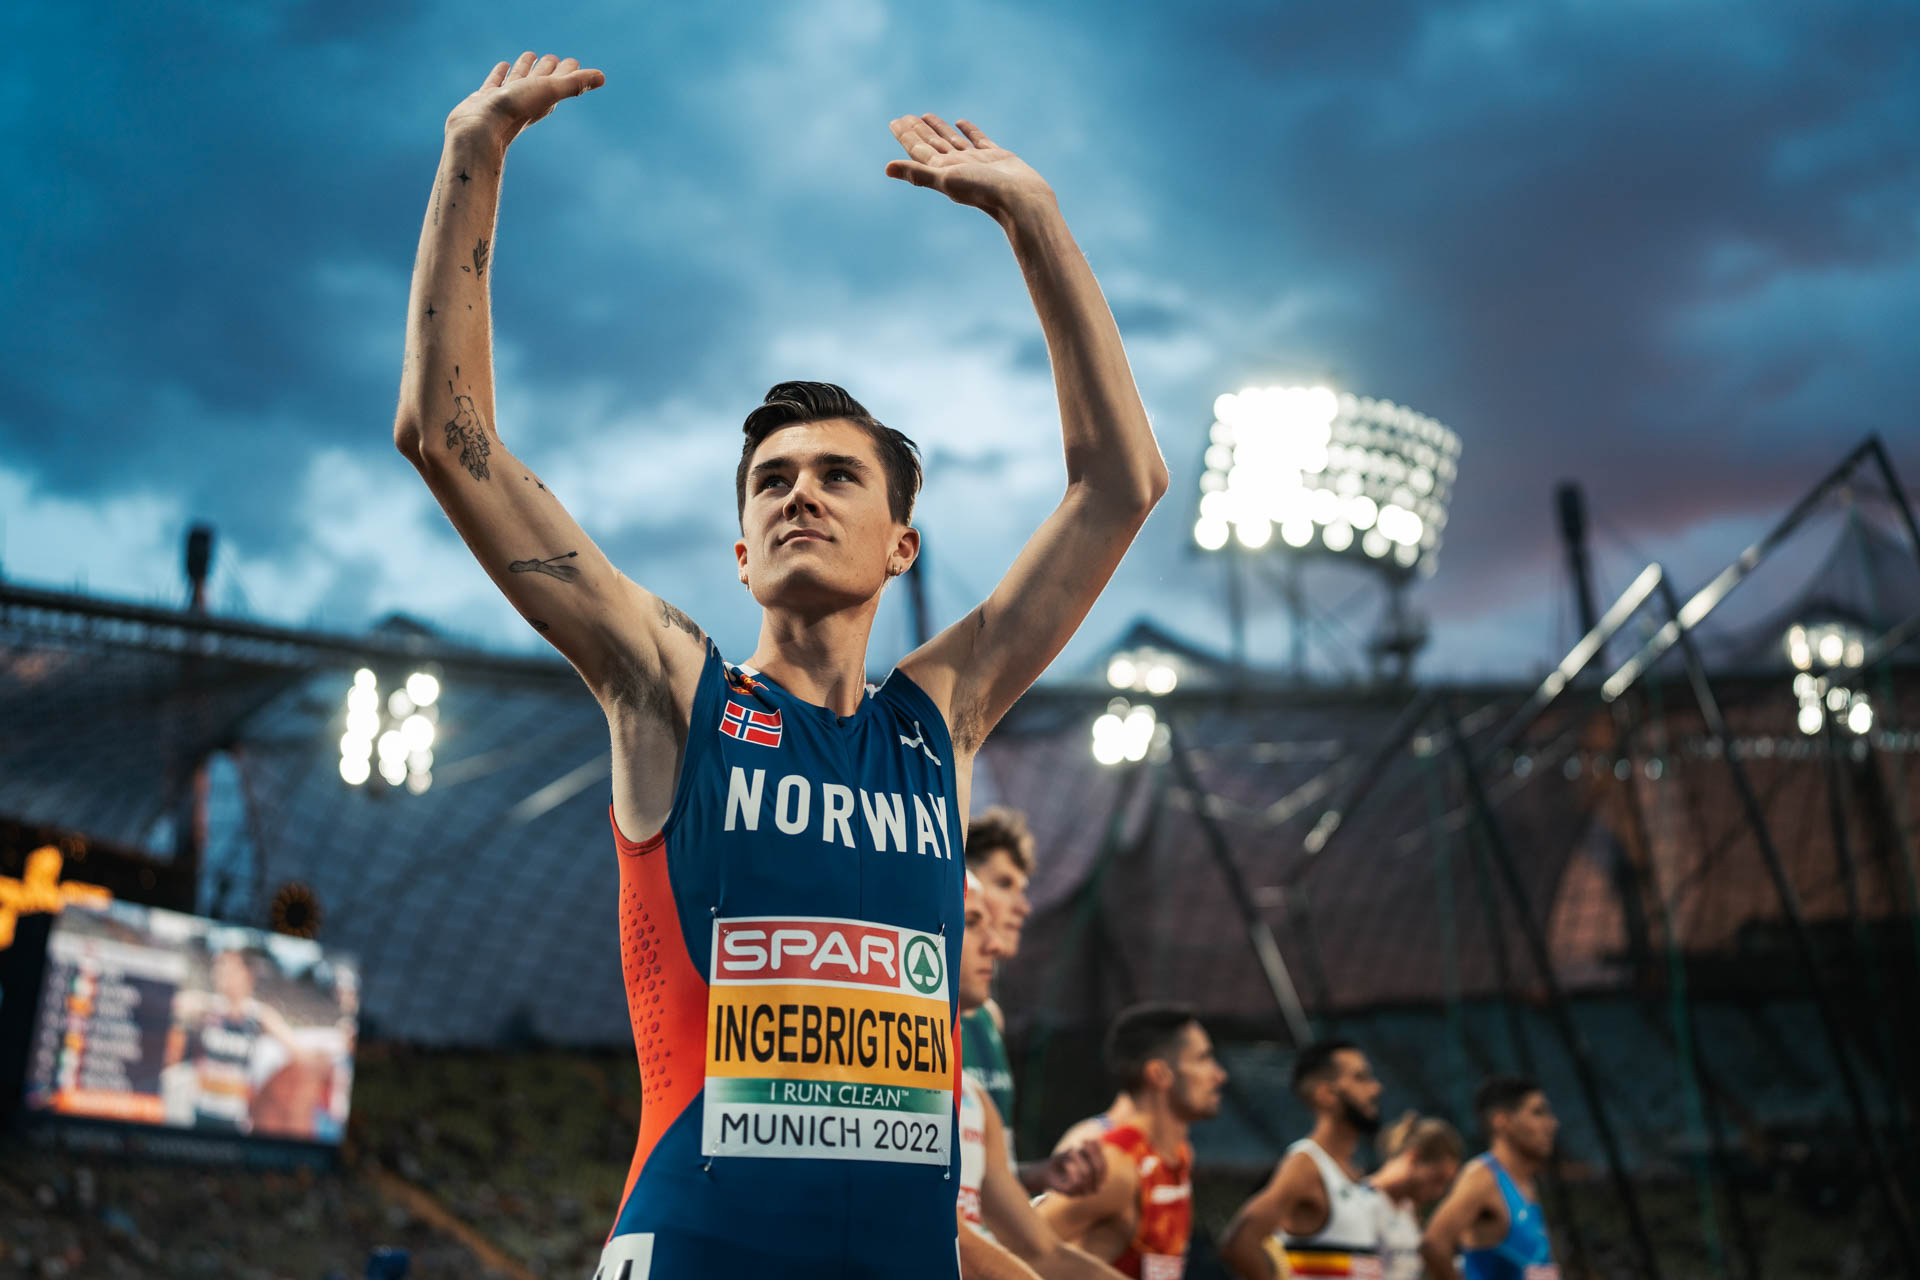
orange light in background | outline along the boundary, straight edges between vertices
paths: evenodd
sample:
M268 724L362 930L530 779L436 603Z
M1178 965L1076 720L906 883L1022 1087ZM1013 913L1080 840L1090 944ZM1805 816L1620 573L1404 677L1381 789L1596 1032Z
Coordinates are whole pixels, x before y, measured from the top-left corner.
M0 950L12 946L18 917L29 914L59 914L70 903L101 907L112 900L112 893L103 887L73 882L61 883L62 856L55 846L46 846L29 853L23 875L18 880L0 875Z

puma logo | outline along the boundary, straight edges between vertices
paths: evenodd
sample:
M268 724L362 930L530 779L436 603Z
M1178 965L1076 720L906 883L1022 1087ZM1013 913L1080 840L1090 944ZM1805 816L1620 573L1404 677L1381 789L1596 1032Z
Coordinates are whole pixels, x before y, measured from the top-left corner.
M918 748L938 767L942 765L941 761L926 745L924 739L924 733L917 719L913 724L917 735L912 738L899 734L899 745L910 748Z

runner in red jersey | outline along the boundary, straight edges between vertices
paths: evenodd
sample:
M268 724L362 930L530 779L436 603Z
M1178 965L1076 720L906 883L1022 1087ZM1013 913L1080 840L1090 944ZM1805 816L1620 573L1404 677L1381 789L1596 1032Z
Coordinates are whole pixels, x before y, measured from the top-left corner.
M1124 1274L1144 1280L1181 1280L1192 1223L1190 1125L1217 1113L1226 1073L1214 1056L1211 1041L1192 1010L1181 1006L1147 1005L1124 1011L1116 1020L1106 1040L1108 1064L1139 1117L1133 1123L1117 1126L1101 1136L1109 1155L1106 1175L1094 1192L1082 1197L1048 1196L1039 1202L1040 1210L1063 1238L1110 1262Z

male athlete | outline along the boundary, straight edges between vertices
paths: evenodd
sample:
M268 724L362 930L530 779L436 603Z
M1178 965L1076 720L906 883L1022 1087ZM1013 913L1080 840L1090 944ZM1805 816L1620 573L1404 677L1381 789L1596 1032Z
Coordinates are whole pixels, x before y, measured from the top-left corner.
M1002 1255L1011 1255L1045 1280L1117 1280L1119 1273L1080 1249L1065 1243L1033 1207L1007 1159L1005 1127L990 1093L970 1074L963 1079L960 1110L961 1174L957 1208L963 1277L990 1276L1010 1268ZM962 1013L979 1009L989 998L996 959L1009 949L1007 929L998 924L981 883L971 870L967 873L966 927L956 979Z
M502 166L509 143L561 101L604 84L601 72L533 52L497 66L447 117L442 161L419 240L395 437L478 560L516 609L575 666L604 709L612 736L612 819L621 870L621 950L643 1088L643 1118L626 1190L601 1263L608 1280L671 1280L699 1276L951 1276L956 1272L957 1079L953 983L962 935L962 859L972 762L988 732L1072 636L1168 482L1108 307L1044 179L970 123L907 115L890 126L904 153L885 173L991 215L1007 236L1037 310L1055 374L1066 460L1065 494L985 603L905 659L878 689L866 686L866 647L883 586L913 563L920 539L909 523L920 476L916 449L837 386L783 382L747 417L736 479L738 578L763 609L758 639L745 664L730 665L687 615L618 572L495 429L488 294Z
M1135 1122L1108 1130L1100 1139L1108 1147L1105 1175L1096 1190L1079 1197L1049 1195L1037 1203L1060 1236L1113 1263L1123 1274L1148 1280L1181 1280L1192 1224L1190 1125L1218 1113L1226 1073L1214 1056L1210 1040L1192 1010L1181 1006L1145 1005L1123 1011L1108 1032L1107 1063L1131 1103Z
M1022 813L1004 806L993 806L968 823L965 858L968 872L978 880L992 905L1007 957L1017 954L1022 930L1032 908L1026 892L1032 874L1035 840ZM1012 1120L1014 1083L1004 1039L1004 1019L998 1003L989 996L981 1006L962 1013L964 1072L984 1089L1003 1119ZM1097 1186L1104 1173L1104 1155L1096 1134L1045 1159L1015 1166L1022 1185L1031 1193L1081 1194ZM1009 1133L1008 1160L1014 1159Z
M1223 1260L1244 1280L1273 1280L1280 1272L1268 1250L1268 1240L1278 1232L1290 1273L1298 1277L1333 1276L1380 1277L1381 1232L1388 1208L1377 1189L1367 1183L1356 1156L1359 1144L1380 1130L1379 1085L1364 1054L1349 1040L1325 1040L1305 1047L1295 1060L1291 1088L1316 1117L1312 1134L1290 1146L1270 1181L1237 1212L1220 1247Z
M1463 1280L1557 1280L1559 1275L1536 1181L1552 1155L1558 1123L1539 1084L1525 1077L1505 1076L1487 1079L1476 1092L1475 1111L1490 1139L1489 1150L1469 1163L1428 1222L1420 1249L1430 1280L1455 1280L1454 1254L1461 1251Z

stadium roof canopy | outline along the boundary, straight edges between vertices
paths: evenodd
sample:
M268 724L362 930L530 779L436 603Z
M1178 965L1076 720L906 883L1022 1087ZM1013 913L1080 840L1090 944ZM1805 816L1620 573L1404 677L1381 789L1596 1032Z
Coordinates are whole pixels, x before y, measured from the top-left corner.
M186 789L210 752L234 801L202 866L202 902L234 921L264 925L276 890L298 881L318 899L321 940L359 955L364 967L363 1008L374 1032L424 1043L622 1044L628 1037L615 930L617 872L607 817L607 735L600 712L564 663L478 653L399 623L356 637L289 629L0 585L0 818L171 858ZM1028 945L1004 976L1014 1022L1097 1024L1130 999L1177 996L1243 1026L1279 1026L1273 1002L1195 814L1208 805L1311 1010L1354 1008L1495 991L1500 960L1523 982L1530 969L1516 934L1485 946L1483 897L1455 766L1426 736L1386 754L1370 796L1323 856L1304 852L1306 833L1353 782L1419 690L1280 684L1142 623L1112 647L1151 643L1189 666L1178 691L1154 701L1192 760L1203 797L1183 787L1165 757L1109 768L1092 759L1089 725L1113 691L1097 681L1041 686L1028 695L985 748L975 804L1005 801L1028 811L1041 848ZM1571 698L1489 766L1489 782L1564 982L1607 988L1631 970L1633 937L1661 906L1618 893L1623 859L1664 888L1688 948L1725 948L1774 915L1763 875L1683 687L1665 666L1628 719L1601 712L1592 696ZM1823 569L1752 628L1709 634L1717 677L1811 913L1842 911L1816 743L1799 732L1782 629L1796 619L1847 617L1873 635L1920 613L1920 573L1909 550L1868 523L1851 522ZM338 770L345 693L357 667L372 667L387 690L426 664L444 681L432 787L422 795L345 785ZM1881 785L1917 795L1912 727L1920 722L1912 645L1875 690ZM1451 690L1470 737L1481 742L1533 689L1520 682ZM1863 828L1861 874L1869 902L1905 901L1885 840Z

